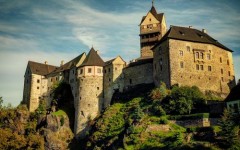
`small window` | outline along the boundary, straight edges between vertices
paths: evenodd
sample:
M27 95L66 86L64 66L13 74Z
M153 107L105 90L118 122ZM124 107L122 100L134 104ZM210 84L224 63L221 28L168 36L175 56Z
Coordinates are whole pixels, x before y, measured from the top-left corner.
M111 80L111 78L109 78L109 83Z
M53 81L51 77L51 83Z
M229 65L229 60L227 60L227 65Z
M160 65L160 71L162 71L163 67L162 69L162 65Z
M220 57L220 63L222 63L222 57Z
M40 83L40 81L41 80L37 79L37 83Z
M209 50L209 53L211 53L211 50Z
M196 64L196 70L199 70L199 66L200 65Z
M118 70L116 66L115 69L116 72Z
M101 73L101 69L99 67L97 70L97 73Z
M224 78L222 76L221 78L222 82L224 82Z
M181 61L180 63L180 67L183 68L184 68L184 62Z
M74 74L74 70L72 70L72 74Z
M200 69L203 70L204 70L204 69L203 65L200 65Z
M231 72L229 71L228 70L228 75L231 76Z
M27 78L26 83L28 83L28 79Z
M198 60L199 58L199 52L196 52L195 56Z
M212 67L210 66L208 66L208 71L212 71Z
M99 90L99 87L97 87L97 90Z
M83 69L81 69L80 72L80 74L83 74Z
M58 77L56 77L56 82L58 79Z
M190 52L190 46L187 46L187 51Z
M107 73L107 70L105 68L104 72Z
M211 55L209 54L207 54L207 59L210 60L211 60Z
M200 55L200 59L204 59L204 55L201 51Z
M221 69L221 74L223 74L223 69Z
M88 68L88 73L91 73L92 71L92 69L90 68Z
M129 83L132 84L132 79L129 79Z
M180 57L181 56L183 56L183 51L181 49L179 52Z
M108 68L108 72L112 71L110 70L112 69Z
M39 87L36 88L39 89Z

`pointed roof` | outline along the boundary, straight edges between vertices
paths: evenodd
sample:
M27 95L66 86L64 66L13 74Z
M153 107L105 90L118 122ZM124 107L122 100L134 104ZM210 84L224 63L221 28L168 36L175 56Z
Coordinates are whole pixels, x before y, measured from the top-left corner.
M164 14L165 13L160 13L158 14L154 6L153 5L148 13L151 12L149 13L153 14L153 15L159 22L163 22L162 21ZM140 24L145 20L146 16L143 16Z
M164 41L168 39L176 39L186 41L197 42L201 43L212 44L219 47L231 52L234 52L228 48L220 43L216 40L210 36L208 34L196 29L191 28L187 27L173 26L171 26L169 30L167 32L161 39L152 49L153 49Z
M76 66L84 55L86 55L85 52L81 54L68 62L58 68L53 72L51 73L56 73L71 69L72 67Z
M104 66L104 62L98 54L97 51L95 51L93 47L92 47L89 52L81 66L81 67L84 66Z
M38 63L39 62L28 61L28 66L30 69L32 74L42 75L46 75L58 68L57 66L54 66L46 64Z
M118 58L119 58L125 63L126 63L122 58L121 56L117 56L117 57L107 61L104 63L104 66L106 66L113 63L113 61L114 61Z

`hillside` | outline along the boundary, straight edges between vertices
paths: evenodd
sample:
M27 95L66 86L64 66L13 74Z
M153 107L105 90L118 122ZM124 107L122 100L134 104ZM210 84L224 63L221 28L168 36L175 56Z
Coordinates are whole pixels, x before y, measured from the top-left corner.
M221 131L225 128L220 126L221 120L219 121L219 125L210 127L194 126L188 127L186 128L177 124L171 119L183 118L183 121L189 118L193 120L201 118L209 118L209 113L205 112L206 113L189 114L194 108L196 112L196 106L205 101L208 97L204 95L195 87L184 87L180 88L176 87L170 90L166 89L165 85L153 90L151 85L147 86L138 87L126 93L114 96L113 104L109 107L95 120L90 123L93 127L88 137L84 140L86 149L126 149L130 150L141 149L199 149L215 149L240 148L239 142L236 143L236 139L232 141L228 138L225 142ZM181 101L175 100L179 103L174 106L172 102L168 104L167 103L168 98L179 98ZM192 106L187 106L187 103L191 103L192 100ZM170 107L174 107L175 111L171 111ZM187 111L183 111L189 107L192 107ZM238 131L238 136L234 137L240 140ZM177 115L174 113L182 113L181 115ZM163 103L168 106L164 108ZM184 103L184 99L189 102ZM207 109L203 109L203 111L207 111ZM233 145L229 145L228 141ZM179 110L178 104L181 108ZM179 97L173 97L177 95Z

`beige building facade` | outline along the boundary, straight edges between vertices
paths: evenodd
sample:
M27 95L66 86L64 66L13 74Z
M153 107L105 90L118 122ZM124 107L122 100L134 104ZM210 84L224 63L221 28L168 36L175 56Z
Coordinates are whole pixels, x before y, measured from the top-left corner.
M165 82L169 87L175 84L182 86L186 85L191 86L197 85L202 91L210 91L224 97L229 93L231 88L235 85L235 79L234 72L232 55L232 51L207 35L205 30L201 31L192 28L172 26L166 35L153 49L154 53L154 69L153 73L155 85L159 86L160 81Z

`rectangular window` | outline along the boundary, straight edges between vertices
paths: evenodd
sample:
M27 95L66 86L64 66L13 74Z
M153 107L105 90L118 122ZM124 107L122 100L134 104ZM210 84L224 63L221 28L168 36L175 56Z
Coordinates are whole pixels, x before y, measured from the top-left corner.
M72 74L74 74L74 70L72 70Z
M90 68L88 68L88 73L91 73L92 69Z
M160 65L160 71L162 71L162 65Z
M110 68L109 67L108 72L110 72Z
M196 64L196 70L199 70L199 66L200 65Z
M208 71L212 71L212 67L210 66L208 66Z
M200 54L200 59L204 59L204 55L202 51Z
M229 71L228 70L228 75L231 76L231 72Z
M223 69L221 69L221 74L223 74Z
M222 57L220 57L220 63L222 63Z
M36 88L39 89L39 87Z
M211 60L211 55L209 54L207 54L207 59L210 60Z
M40 81L41 80L37 79L37 83L40 83Z
M129 83L132 84L132 79L129 79Z
M190 52L190 46L187 46L187 51Z
M224 82L224 78L222 76L221 78L222 82Z
M115 67L115 72L117 69L117 67Z
M101 69L99 67L97 70L97 73L101 73Z
M183 56L183 51L181 49L179 52L180 57L181 56Z
M227 60L227 65L229 65L229 60Z
M204 70L204 69L203 65L200 65L200 69L203 70Z
M199 59L199 52L196 52L195 55L196 59Z
M107 73L107 70L105 68L104 72Z
M180 62L180 67L183 68L184 68L184 63L182 62Z
M83 74L83 69L81 69L80 72L80 74Z

